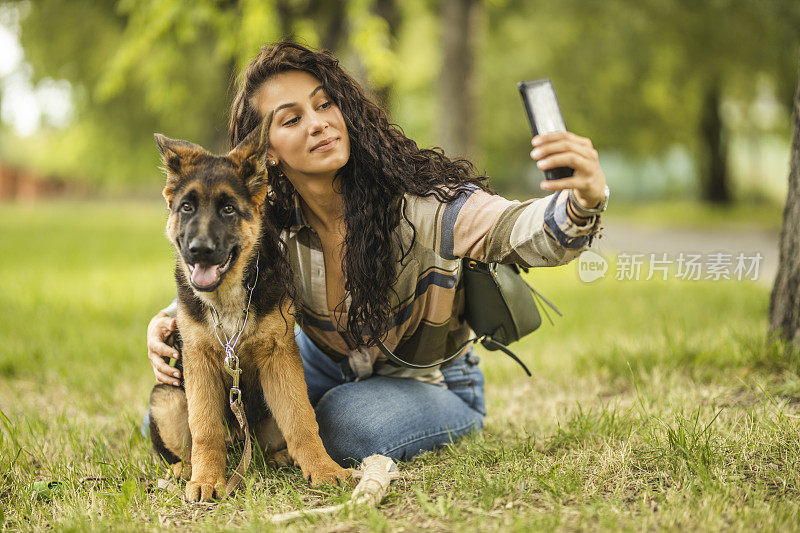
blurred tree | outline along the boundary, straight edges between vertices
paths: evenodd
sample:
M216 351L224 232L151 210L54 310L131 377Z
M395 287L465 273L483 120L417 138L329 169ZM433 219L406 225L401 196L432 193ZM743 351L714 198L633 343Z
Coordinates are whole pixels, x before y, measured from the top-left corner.
M721 105L724 98L738 97L752 100L755 95L757 74L766 72L778 86L793 78L786 75L792 71L800 39L795 29L800 20L800 10L795 0L776 0L755 2L740 0L716 0L705 2L686 0L647 0L636 4L653 24L653 38L678 52L678 59L662 80L668 90L687 98L683 84L693 88L695 98L700 98L697 115L681 113L691 126L698 128L694 136L702 184L701 192L704 200L719 203L726 203L732 200L728 166L728 132L721 115ZM783 103L790 110L791 102L787 98Z
M797 90L794 100L792 151L789 179L788 193L783 215L783 224L780 239L780 252L779 267L771 295L769 311L769 331L800 348L800 233L798 229L800 225L800 69L798 69L798 79Z
M446 0L441 3L440 19L442 50L442 65L439 83L439 94L440 118L437 132L440 145L449 156L472 157L475 152L474 116L477 109L474 92L475 77L474 72L475 57L477 50L478 20L482 6L481 0Z
M632 160L662 156L678 144L691 149L697 169L704 169L705 197L728 198L727 161L729 113L720 111L720 102L752 102L757 74L764 73L788 107L794 92L788 77L799 44L800 3L795 0L746 1L742 0L644 0L640 2L584 0L326 0L39 0L19 3L30 11L22 26L23 45L37 79L52 77L70 80L75 100L75 122L63 131L45 130L31 141L0 145L1 154L37 161L45 169L105 183L129 184L159 180L151 138L153 130L191 139L217 150L226 149L227 108L237 73L263 44L287 34L309 45L332 48L347 69L357 75L392 112L392 116L423 146L440 145L453 155L466 154L493 175L493 185L502 190L535 168L528 156L530 134L514 81L552 77L570 130L591 137L604 155L612 149ZM90 27L92 32L76 32L75 27Z
M590 137L601 150L611 148L639 157L663 154L676 144L690 148L701 174L703 198L723 202L730 200L727 166L727 133L719 107L722 99L735 98L750 101L755 95L757 74L766 74L785 99L787 72L792 70L800 38L796 28L800 21L800 4L794 0L752 2L741 0L643 0L635 3L622 0L563 0L559 2L512 0L489 10L489 43L480 74L486 101L481 144L489 159L489 166L503 165L503 160L514 161L502 147L527 145L523 115L519 106L512 109L504 103L515 92L507 80L513 75L517 80L549 77L553 80L569 129ZM496 136L487 128L498 123L513 125ZM498 57L504 57L502 65L495 63Z
M68 3L52 0L41 1L21 4L28 12L21 24L21 38L26 60L33 68L34 83L49 77L67 80L71 84L75 120L65 131L45 129L27 143L19 143L9 150L11 156L24 157L36 167L48 172L56 172L92 181L101 181L112 186L139 180L144 176L156 176L151 133L156 129L164 128L177 135L193 132L207 138L211 125L203 117L217 109L207 104L224 96L224 81L216 74L213 63L203 59L207 51L207 47L197 46L189 55L199 64L194 69L185 63L174 67L187 76L194 87L195 113L163 118L145 103L147 98L142 86L132 79L124 80L125 90L111 98L98 98L96 88L103 77L114 51L120 44L127 16L116 11L114 2L107 0L98 1L78 0ZM79 27L91 28L91 31L74 31ZM156 62L147 65L156 70L160 65ZM213 81L218 81L222 89L215 89Z
M31 142L14 144L18 159L24 157L42 169L80 177L97 183L127 185L159 179L151 133L159 130L171 136L187 138L221 152L227 148L227 111L236 75L264 44L278 40L284 35L314 47L322 45L332 48L341 56L364 65L366 81L376 89L392 84L396 69L387 23L376 11L373 0L276 0L270 3L257 0L200 1L176 0L44 0L18 3L29 11L21 24L23 49L37 79L52 77L66 79L72 84L75 101L75 122L63 131L45 131ZM383 10L391 13L391 6L383 5ZM74 31L81 26L92 31Z
M376 0L373 9L375 14L386 22L388 35L391 43L392 50L396 52L396 45L397 37L401 20L401 14L396 0ZM391 81L376 89L376 95L379 102L387 111L390 111L394 89L396 75L392 77Z

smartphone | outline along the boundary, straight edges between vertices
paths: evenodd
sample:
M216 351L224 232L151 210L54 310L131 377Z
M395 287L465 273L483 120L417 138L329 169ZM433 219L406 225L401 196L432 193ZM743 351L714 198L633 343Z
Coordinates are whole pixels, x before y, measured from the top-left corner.
M553 86L549 78L537 80L519 82L518 87L527 113L533 136L562 131L566 131L566 126L561 113ZM572 176L575 170L570 167L558 167L545 170L544 173L547 180L559 179Z

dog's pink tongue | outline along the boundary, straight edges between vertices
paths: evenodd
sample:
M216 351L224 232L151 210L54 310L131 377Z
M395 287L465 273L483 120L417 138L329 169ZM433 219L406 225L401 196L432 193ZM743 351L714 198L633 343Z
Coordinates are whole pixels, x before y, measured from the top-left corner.
M194 268L191 275L192 282L199 287L207 287L212 285L218 281L220 276L219 269L219 265L204 265L197 263Z

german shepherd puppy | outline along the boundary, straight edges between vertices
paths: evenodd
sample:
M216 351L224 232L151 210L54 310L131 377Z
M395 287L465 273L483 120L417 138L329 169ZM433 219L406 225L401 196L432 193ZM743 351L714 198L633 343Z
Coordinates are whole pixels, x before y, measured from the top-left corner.
M177 324L182 346L183 387L155 385L150 398L150 428L154 449L171 465L176 476L188 479L185 491L187 501L205 501L226 495L226 427L238 428L228 402L232 378L224 369L225 352L218 339L236 335L247 308L248 318L235 351L242 369L240 387L248 421L264 451L284 450L313 484L346 478L351 473L334 462L323 447L315 415L308 399L302 364L289 315L289 306L283 297L285 291L271 279L276 256L281 253L276 232L265 215L266 175L258 128L225 156L215 156L196 144L155 135L167 177L163 195L170 211L165 232L177 251L175 275L178 292ZM221 328L215 328L211 313L215 308ZM248 285L255 283L251 301Z

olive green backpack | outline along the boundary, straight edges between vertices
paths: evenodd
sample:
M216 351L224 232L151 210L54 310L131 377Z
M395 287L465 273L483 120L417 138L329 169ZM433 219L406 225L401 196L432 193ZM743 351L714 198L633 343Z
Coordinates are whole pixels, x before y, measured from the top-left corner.
M525 269L513 264L483 263L466 257L462 262L463 280L466 298L465 307L465 319L476 335L459 346L453 355L431 364L423 365L409 363L399 358L389 350L380 340L377 345L381 351L390 361L405 367L417 369L432 368L447 363L461 355L462 350L469 342L479 342L489 351L501 350L522 366L528 376L532 376L529 368L506 346L534 331L542 324L538 308L540 304L548 320L552 321L543 304L547 304L561 317L560 311L522 278L520 271Z

